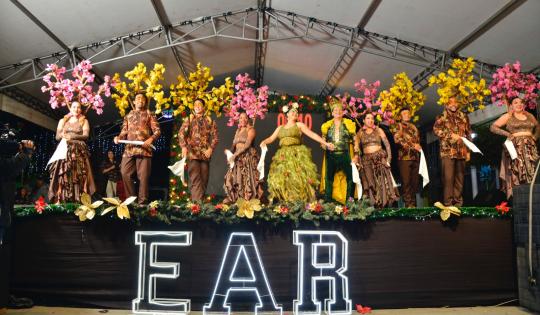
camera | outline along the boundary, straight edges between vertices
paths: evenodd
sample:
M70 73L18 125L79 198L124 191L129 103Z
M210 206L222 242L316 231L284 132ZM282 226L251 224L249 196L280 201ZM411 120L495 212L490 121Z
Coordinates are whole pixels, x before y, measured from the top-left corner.
M9 124L5 123L7 124L0 126L0 155L9 157L15 155L19 151L20 143L18 139L18 132L16 129L10 128Z

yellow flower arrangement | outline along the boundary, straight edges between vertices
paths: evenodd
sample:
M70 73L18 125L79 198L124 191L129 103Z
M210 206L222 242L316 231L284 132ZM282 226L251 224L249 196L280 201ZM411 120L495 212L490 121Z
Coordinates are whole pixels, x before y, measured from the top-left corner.
M485 97L491 94L490 90L486 88L486 83L484 79L476 80L472 74L475 64L474 59L470 57L465 60L454 58L451 68L445 73L443 72L429 78L429 86L438 85L438 89L439 99L438 104L442 105L447 104L451 97L455 97L461 107L466 106L468 111L471 112L475 111L474 103L478 102L478 109L484 109Z
M122 202L117 198L102 198L107 202L112 205L104 210L101 214L102 216L115 209L116 209L117 213L117 216L121 219L130 219L130 215L128 205L129 205L137 199L137 197L135 196L131 196Z
M395 119L399 118L399 113L401 109L407 107L410 111L413 122L418 121L418 116L416 114L420 108L425 104L426 96L422 92L415 90L412 82L404 71L395 75L393 85L387 90L382 91L379 96L379 100L381 104L381 108L383 112L392 112L392 117Z
M250 219L254 218L254 212L259 212L262 208L261 203L260 205L260 200L256 199L246 200L242 198L239 198L236 203L237 207L238 207L237 216L240 217L246 217Z
M164 103L167 109L170 107L169 102L174 109L173 114L175 116L181 115L187 110L191 112L195 99L199 98L204 99L206 106L206 114L214 113L220 117L223 106L229 102L234 92L234 84L228 76L224 84L218 87L213 87L209 92L208 88L210 83L214 79L210 72L210 68L202 65L198 62L196 71L190 73L187 80L182 76L177 77L178 83L170 85L170 95L168 102ZM156 107L156 113L160 112L161 108Z
M164 78L165 67L161 64L155 64L153 69L148 74L146 66L142 63L138 63L132 70L126 72L123 76L132 82L127 83L122 81L119 73L115 73L112 82L117 92L112 94L112 97L115 101L115 105L118 109L121 116L125 116L127 110L130 106L132 97L134 97L137 92L144 92L148 99L153 99L156 103L156 111L163 106L167 107L168 98L164 96L163 87L160 83Z
M157 200L153 200L155 201L150 202L148 206L150 209L157 208L159 205L159 201Z
M86 193L82 193L81 198L80 197L81 205L76 209L75 213L79 218L80 221L91 220L94 218L96 211L97 208L103 204L103 201L96 201L92 204L90 195Z

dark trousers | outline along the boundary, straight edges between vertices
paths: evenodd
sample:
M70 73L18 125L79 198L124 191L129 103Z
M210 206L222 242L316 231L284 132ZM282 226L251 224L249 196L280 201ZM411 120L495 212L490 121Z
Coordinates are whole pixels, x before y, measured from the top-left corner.
M402 194L406 207L416 207L416 194L418 190L419 174L419 160L398 160L398 165L401 179L402 183Z
M346 200L354 195L354 185L352 179L351 159L350 158L349 152L337 153L326 151L326 166L325 189L325 198L328 200L332 200L333 188L334 177L337 172L342 171L344 172L347 181Z
M128 196L138 196L138 203L140 204L148 202L149 188L149 178L151 171L151 157L134 156L130 157L123 157L121 163L121 173L127 197ZM138 179L138 194L135 193L134 179Z
M202 200L206 191L208 183L209 175L209 161L199 160L189 160L188 165L188 174L191 187L191 199L194 201L198 201Z
M466 161L463 159L441 158L442 170L443 189L444 201L444 205L449 206L453 205L456 206L462 206L463 202L462 194L464 182L465 166Z

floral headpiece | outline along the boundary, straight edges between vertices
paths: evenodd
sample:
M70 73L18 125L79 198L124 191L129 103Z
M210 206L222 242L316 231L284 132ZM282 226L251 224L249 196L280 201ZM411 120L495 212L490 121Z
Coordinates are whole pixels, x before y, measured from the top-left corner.
M343 109L345 109L345 106L342 101L339 97L329 97L329 110L332 111L335 109L333 108L339 107Z
M293 110L297 112L299 111L299 104L296 102L294 102L289 105L291 106L286 105L282 107L282 112L286 114L287 113L291 110Z
M393 118L399 119L401 110L407 109L410 111L413 121L417 121L419 116L415 116L416 112L425 104L426 96L421 92L415 90L412 82L408 77L406 73L402 72L394 76L394 82L390 89L381 92L378 100L381 102L381 110L384 112L391 112Z
M234 93L234 85L229 77L225 78L225 82L218 87L214 87L209 90L209 85L215 79L211 74L211 69L198 63L197 68L194 72L189 73L187 80L181 75L177 77L178 83L170 85L170 97L167 99L173 108L173 115L176 116L180 115L185 116L193 110L194 101L198 98L205 100L206 112L207 115L214 113L220 117L224 105L229 103ZM169 104L164 107L169 109Z
M522 99L526 107L530 109L535 109L538 96L537 91L540 88L540 84L534 74L525 74L521 72L521 66L519 61L517 61L512 65L506 63L504 67L498 68L493 75L493 80L489 87L492 93L492 102L500 106L501 105L512 100L513 98L518 97Z
M121 116L125 116L127 108L132 107L132 99L131 98L138 94L144 94L149 102L153 98L156 103L156 112L160 112L161 106L167 104L168 100L164 95L163 86L159 82L164 80L165 67L161 64L155 64L153 69L147 74L147 69L144 63L138 63L132 70L125 72L124 77L131 81L129 84L121 80L119 73L115 73L112 81L115 85L117 92L112 95L113 98Z
M95 76L91 71L92 67L91 61L83 60L73 68L72 75L73 79L64 79L64 75L66 71L65 67L59 67L55 64L48 64L46 70L49 71L42 79L48 84L40 89L44 92L49 92L50 97L49 102L52 108L54 109L60 106L69 106L74 101L78 101L82 106L86 107L86 111L91 108L99 115L103 113L104 102L101 96L102 92L107 97L111 95L110 91L110 87L116 85L111 81L109 76L104 76L104 83L99 86L97 91L93 91L93 84Z
M236 76L237 84L235 85L236 93L232 99L232 100L228 109L226 109L226 116L229 116L228 126L231 126L238 122L241 113L245 112L249 118L254 121L258 118L263 120L267 112L268 86L264 85L255 90L251 86L256 82L246 73L244 74L240 74Z
M429 78L429 87L435 84L439 86L437 91L440 97L438 102L439 106L447 104L450 98L455 97L458 103L461 107L467 107L468 112L472 112L476 109L474 106L474 102L478 103L478 109L484 109L485 97L491 94L490 90L486 88L486 84L485 79L475 80L472 74L475 64L474 59L470 57L465 60L457 58L453 60L451 67L447 72L443 72Z

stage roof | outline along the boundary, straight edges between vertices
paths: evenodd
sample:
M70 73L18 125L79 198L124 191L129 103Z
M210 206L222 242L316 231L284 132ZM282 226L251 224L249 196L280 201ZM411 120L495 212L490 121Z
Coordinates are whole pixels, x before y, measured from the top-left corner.
M40 92L42 71L47 63L57 62L69 68L72 62L88 57L96 64L95 71L99 76L129 70L140 60L148 65L162 62L166 67L166 86L175 81L176 76L193 70L198 62L210 67L218 84L226 77L246 72L275 91L296 94L328 95L354 90L354 83L360 79L381 80L382 88L388 88L394 74L405 71L418 87L425 87L427 77L448 65L453 56L471 56L479 60L477 75L489 78L494 67L519 60L524 71L540 72L540 43L538 39L540 4L538 0L296 0L270 0L266 1L242 0L213 1L141 0L46 0L9 0L0 3L0 93L15 94L27 103L57 117L59 113L48 111L47 96ZM429 101L421 113L422 122L430 122L441 110L434 87L425 89ZM90 116L92 123L116 120L119 116L110 99L104 117Z

